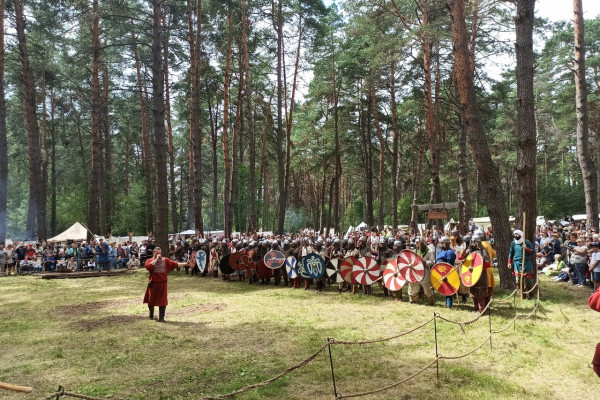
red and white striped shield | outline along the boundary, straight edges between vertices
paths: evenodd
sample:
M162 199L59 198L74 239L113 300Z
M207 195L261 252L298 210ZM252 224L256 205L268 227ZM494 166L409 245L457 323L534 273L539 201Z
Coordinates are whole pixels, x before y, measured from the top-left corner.
M359 284L357 282L353 280L352 275L352 271L354 263L356 259L355 257L346 257L342 262L340 269L340 274L343 280L351 284L355 285Z
M425 268L422 260L415 252L408 250L404 250L399 253L397 260L398 266L400 274L405 277L407 281L413 283L417 283L421 282L424 278L425 272Z
M383 279L385 287L392 291L398 291L402 289L406 282L406 280L399 270L398 267L397 259L390 259L387 263L385 269L383 273Z
M370 285L377 281L380 275L380 269L379 265L376 261L369 257L362 257L355 260L352 271L352 279L362 285Z

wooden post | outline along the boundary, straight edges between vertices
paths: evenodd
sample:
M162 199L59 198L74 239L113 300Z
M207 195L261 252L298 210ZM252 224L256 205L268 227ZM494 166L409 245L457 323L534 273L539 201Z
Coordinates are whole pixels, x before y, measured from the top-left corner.
M18 392L27 393L31 393L33 390L33 388L9 384L7 383L0 382L0 389L8 390Z

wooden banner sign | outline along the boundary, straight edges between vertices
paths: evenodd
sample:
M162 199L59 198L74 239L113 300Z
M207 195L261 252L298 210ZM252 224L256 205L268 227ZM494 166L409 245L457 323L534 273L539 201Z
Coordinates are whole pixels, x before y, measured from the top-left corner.
M430 220L436 220L440 219L444 220L448 219L448 211L444 211L432 212L431 211L427 213L429 221Z

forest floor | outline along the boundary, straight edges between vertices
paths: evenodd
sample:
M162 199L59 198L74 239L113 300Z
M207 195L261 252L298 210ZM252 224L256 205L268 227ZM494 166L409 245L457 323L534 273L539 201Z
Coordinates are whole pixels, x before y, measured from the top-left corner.
M0 381L34 387L32 395L0 391L1 399L43 399L62 385L65 390L91 396L126 399L197 399L224 394L269 378L310 356L331 337L340 340L365 340L393 336L430 320L435 312L458 322L475 318L471 304L446 310L442 296L436 294L436 307L408 304L405 288L403 302L395 303L375 287L373 296L337 292L333 285L321 292L186 276L180 271L169 275L169 304L164 325L148 319L142 300L148 274L142 270L133 275L83 279L43 280L33 276L0 278ZM491 350L488 343L466 358L439 361L439 387L436 382L436 363L412 380L364 399L598 399L599 382L590 365L596 342L600 341L600 315L587 307L590 288L578 288L541 277L542 298L537 314L494 336ZM411 334L387 342L352 346L332 345L337 391L343 395L381 388L408 377L435 359L434 322ZM309 364L267 386L241 395L237 399L334 399L329 354L326 348ZM464 335L459 326L438 320L439 354L449 356L464 354L477 347L489 334L488 315L465 327ZM515 308L512 301L492 304L492 330L506 327L516 314L529 314L535 301L517 299ZM511 293L497 290L496 299Z

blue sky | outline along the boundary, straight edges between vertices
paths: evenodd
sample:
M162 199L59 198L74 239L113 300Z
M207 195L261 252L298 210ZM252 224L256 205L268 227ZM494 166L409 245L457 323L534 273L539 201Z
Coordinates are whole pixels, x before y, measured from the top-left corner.
M572 9L573 5L573 0L536 0L536 16L547 18L556 21L563 19L572 19L573 11ZM600 15L600 0L583 0L584 18L587 19L592 19L599 15ZM322 0L327 5L332 4L334 0ZM342 0L335 0L338 4L343 5L344 1Z

